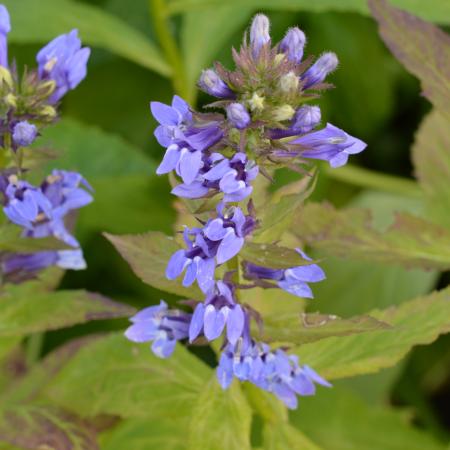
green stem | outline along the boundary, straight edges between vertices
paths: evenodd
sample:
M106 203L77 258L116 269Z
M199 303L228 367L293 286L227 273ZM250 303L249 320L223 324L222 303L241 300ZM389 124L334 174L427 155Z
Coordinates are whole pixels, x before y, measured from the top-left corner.
M41 333L36 333L30 336L26 345L26 355L25 353L26 363L27 367L31 367L36 363L39 358L41 354L44 341L44 333L40 332Z
M338 169L329 168L324 166L326 174L331 178L353 185L401 195L414 198L422 198L422 192L419 186L416 182L403 178L384 174L348 164Z
M159 42L172 69L172 83L176 92L189 102L191 101L183 59L177 44L170 30L171 25L165 0L149 0L149 6L157 37Z

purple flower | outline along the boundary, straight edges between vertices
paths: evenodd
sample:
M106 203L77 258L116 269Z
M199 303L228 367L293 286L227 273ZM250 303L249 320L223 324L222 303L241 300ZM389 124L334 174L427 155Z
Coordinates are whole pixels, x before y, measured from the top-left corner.
M8 57L7 38L7 34L11 31L10 18L7 8L4 5L0 4L0 65L8 69Z
M242 104L238 103L231 103L226 109L228 121L235 127L241 130L249 126L251 122L251 118L247 110Z
M305 90L323 82L329 73L335 70L338 64L338 60L336 55L331 52L326 52L300 77L303 82L303 87Z
M282 350L271 351L267 344L252 342L248 344L239 341L236 345L228 344L222 353L217 370L217 375L219 382L224 389L228 387L234 377L244 381L248 381L267 391L274 393L289 409L295 409L298 403L297 396L307 396L315 394L315 383L327 387L332 386L307 365L299 366L297 357L288 355Z
M305 35L299 28L295 27L290 29L289 29L285 36L279 45L279 50L287 55L287 58L294 63L299 64L303 57L303 52L306 39Z
M56 88L49 100L51 103L55 103L61 99L68 91L74 89L85 77L87 73L87 62L90 55L90 49L86 47L81 48L81 42L78 36L78 32L75 28L70 33L61 35L54 39L38 52L36 59L38 64L38 72L41 79L52 79L56 84Z
M3 209L6 215L11 222L24 227L24 236L38 238L53 236L74 247L78 247L78 242L67 230L64 223L64 216L72 210L80 208L92 202L92 196L79 186L83 184L85 188L92 189L79 173L54 170L38 188L33 186L26 182L17 180L14 176L10 177L8 186L5 191L6 205Z
M222 281L217 281L214 290L209 293L204 303L198 303L193 314L189 329L189 341L192 342L203 332L204 336L210 341L218 338L227 326L227 340L234 345L244 332L244 327L246 319L244 309L235 301L232 288L233 287Z
M258 57L259 54L262 47L269 43L271 39L269 32L270 28L270 24L269 20L266 15L261 14L257 14L254 18L251 25L250 32L250 44L254 58Z
M235 94L223 80L219 76L213 69L208 69L203 71L201 75L198 83L200 88L207 93L213 96L220 98L231 99L235 98Z
M133 324L126 330L125 335L130 341L140 343L152 341L152 350L156 356L163 358L167 358L173 353L177 341L188 337L189 325L192 315L179 310L169 310L167 305L162 299L160 304L143 309L130 319Z
M321 112L319 107L317 106L304 105L297 110L288 129L273 129L268 131L267 135L272 139L280 139L306 133L311 131L319 125L321 120Z
M349 155L362 152L368 146L364 142L348 134L344 131L328 123L324 129L306 134L290 142L290 144L295 144L299 147L298 154L303 158L318 159L328 161L332 168L340 167L346 164L348 159Z
M16 146L20 147L24 147L28 146L32 144L36 138L38 133L37 128L34 124L31 124L27 121L20 121L14 125L12 136L13 141Z
M286 269L273 269L246 262L244 263L245 277L254 280L271 280L275 281L278 287L296 296L304 298L313 298L313 294L311 289L307 283L323 281L326 277L322 269L316 264L312 264L303 266L299 266ZM297 252L306 260L311 261L311 258L297 248Z
M207 195L211 191L224 192L223 202L237 202L243 200L251 194L253 188L250 184L256 177L259 171L258 167L254 161L248 161L247 156L243 153L236 153L230 160L219 153L214 153L210 156L203 157L203 167L195 181L190 184L181 184L175 187L172 191L173 194L184 198L200 198Z
M203 228L184 229L184 240L188 249L181 249L174 253L169 261L166 271L166 277L171 280L177 278L182 272L186 270L182 286L189 286L196 280L201 290L207 294L214 286L214 273L216 264L223 264L235 256L243 246L245 236L252 232L256 224L252 216L245 216L240 208L234 207L224 212L220 204L218 217L208 221Z

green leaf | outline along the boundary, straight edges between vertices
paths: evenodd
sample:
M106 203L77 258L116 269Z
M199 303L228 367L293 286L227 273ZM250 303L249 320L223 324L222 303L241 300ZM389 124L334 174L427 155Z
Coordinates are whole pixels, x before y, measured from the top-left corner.
M31 253L50 250L64 250L72 248L67 245L67 244L52 237L40 238L26 238L22 237L23 229L15 225L8 224L0 227L0 251L11 252L22 252Z
M313 263L313 261L309 261L304 259L294 250L274 244L263 244L252 242L246 242L239 255L240 258L255 264L276 269L281 268L287 268L297 266L309 265Z
M140 419L129 419L124 421L112 430L101 437L101 448L112 450L123 450L127 448L134 450L148 450L152 449L171 450L186 450L187 418L180 417L167 419L156 417L149 420L148 418Z
M441 291L403 303L399 306L370 312L371 316L383 322L389 323L392 327L358 335L326 338L318 342L303 345L295 349L295 353L300 356L301 360L312 367L328 379L334 379L363 374L374 373L381 369L393 366L406 355L413 346L421 344L428 344L436 340L438 336L450 331L450 287Z
M0 410L0 441L32 450L37 449L80 450L98 450L95 433L91 426L72 415L52 407L42 406L27 406L10 407L5 410Z
M450 128L449 120L438 111L434 110L425 118L418 131L415 138L415 142L412 150L415 172L424 191L426 196L426 207L430 217L439 223L450 228L450 152Z
M83 174L88 180L106 177L118 177L127 174L144 174L148 176L154 172L155 166L153 161L144 155L141 150L126 141L118 135L107 133L95 126L88 125L71 118L67 118L44 130L43 135L36 143L40 146L45 146L58 149L61 153L56 160L47 165L47 171L56 168L77 171Z
M84 44L100 47L115 53L147 68L166 76L170 74L170 69L157 48L144 34L129 26L119 18L95 6L71 0L41 0L37 2L33 0L7 0L3 2L11 14L12 31L8 38L11 42L23 43L38 42L45 42L54 38L60 34L69 32L72 28L77 28Z
M158 289L182 296L192 298L201 294L200 290L194 285L188 288L183 287L178 280L168 280L165 275L167 265L172 254L181 248L174 239L159 232L150 232L140 235L128 235L118 236L105 234L106 238L113 244L124 259L128 262L135 273L142 281Z
M288 449L311 450L321 450L322 447L318 446L297 429L288 423L271 424L265 423L263 430L263 437L264 441L263 450L284 450Z
M5 285L0 292L0 336L21 336L40 331L57 329L93 320L109 319L131 315L135 310L127 305L116 303L99 295L80 290L47 292L43 291L39 282L32 282L20 285Z
M299 314L288 313L286 314L277 314L265 319L262 340L269 342L278 342L296 344L298 345L323 339L334 336L346 336L354 334L365 333L377 330L391 328L388 324L367 315L353 317L349 319L343 319L333 315L328 315L316 313L308 314L303 313Z
M317 0L313 1L305 0L279 0L275 2L272 0L246 0L245 7L251 7L257 10L267 9L271 10L304 11L322 12L332 10L346 12L356 12L364 14L369 14L369 9L365 0L341 0L337 2L334 0ZM428 20L446 24L450 22L450 7L447 3L440 0L431 0L426 3L413 0L393 0L392 3L401 8L406 9ZM207 7L214 8L223 4L220 0L170 0L168 10L172 13L190 11L197 12ZM232 5L239 11L243 3L239 0L228 0L227 5Z
M370 212L366 209L354 208L338 210L328 204L318 204L310 203L304 207L294 222L292 230L297 236L315 248L325 250L328 254L358 259L400 264L406 267L419 267L423 268L445 270L450 268L450 232L443 227L406 213L396 213L395 221L384 233L372 228Z
M121 334L111 334L85 346L71 359L47 385L43 386L43 394L57 404L82 416L92 417L101 414L110 414L125 417L165 417L176 417L183 413L188 414L198 397L211 373L210 369L179 344L173 355L167 359L161 359L153 355L147 345L136 345L131 343Z
M251 421L252 413L238 382L234 382L228 390L223 390L219 384L215 373L204 386L190 415L190 429L187 449L192 450L233 450L251 450L250 439Z
M406 12L393 7L385 0L369 0L369 5L373 14L379 25L381 36L391 51L407 70L420 79L424 95L442 112L450 118L450 71L448 65L450 58L450 37L444 31Z
M328 390L322 390L315 396L308 398L302 398L301 407L291 413L291 422L316 443L323 448L329 450L435 450L444 450L446 446L435 441L433 437L421 430L409 424L402 413L386 407L377 407L372 404L366 404L355 395L341 387Z

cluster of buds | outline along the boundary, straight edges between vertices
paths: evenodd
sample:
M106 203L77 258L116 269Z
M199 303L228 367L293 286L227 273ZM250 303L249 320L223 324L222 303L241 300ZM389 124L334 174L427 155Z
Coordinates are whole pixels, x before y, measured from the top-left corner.
M35 239L53 237L61 241L68 249L41 251L34 253L0 253L0 270L3 279L18 281L28 277L49 266L55 265L65 269L82 269L86 265L78 242L70 232L67 219L73 211L90 203L92 198L88 191L93 190L79 173L55 170L38 186L34 186L25 180L29 169L23 166L23 152L36 141L43 128L57 119L58 103L69 90L73 89L85 78L90 49L81 47L81 42L75 30L54 39L39 51L36 57L37 69L25 71L20 77L15 63L9 64L8 55L7 36L11 29L9 14L4 5L0 5L0 151L5 165L0 168L0 198L6 218L12 223L22 227L22 237Z
M193 309L192 313L169 309L165 303L145 309L132 319L133 323L125 335L134 342L153 341L153 350L160 358L172 354L177 339L194 343L222 339L221 353L217 370L218 381L225 390L234 378L247 381L275 394L290 408L297 407L297 396L315 394L315 384L331 386L308 366L300 365L297 358L289 355L281 348L273 349L253 336L251 324L254 320L261 327L261 316L241 300L242 288L278 288L298 297L313 298L309 284L325 280L324 271L299 248L299 266L285 269L260 266L246 260L241 251L259 224L252 200L253 184L259 173L265 174L280 166L294 167L311 159L326 160L333 168L345 164L350 154L361 152L367 145L329 123L320 130L321 116L320 107L305 103L318 97L319 92L330 87L324 80L338 65L336 54L326 52L314 62L312 57L303 59L305 36L299 28L291 28L279 44L272 45L268 17L257 14L251 25L249 43L246 37L239 52L233 51L236 68L231 72L218 63L203 72L198 83L200 88L218 99L206 108L222 109L223 113L197 113L181 97L175 96L171 106L156 102L151 102L151 110L159 125L154 136L167 151L156 173L163 174L174 171L181 181L172 190L173 194L186 200L204 198L210 202L217 198L216 206L206 221L204 213L196 217L201 226L184 230L185 246L171 257L166 270L167 279L173 280L184 274L182 284L188 286L197 283L206 298L184 301ZM239 274L249 283L244 286Z

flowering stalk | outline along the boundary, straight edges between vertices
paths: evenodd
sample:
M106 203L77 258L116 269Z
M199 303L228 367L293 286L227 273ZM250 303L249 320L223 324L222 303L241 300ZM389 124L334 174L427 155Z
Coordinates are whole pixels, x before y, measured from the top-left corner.
M197 283L205 297L185 302L192 307L192 313L169 309L165 303L145 309L131 319L133 323L126 333L127 338L136 342L152 341L155 355L166 358L174 351L176 340L186 340L190 343L222 339L221 353L217 370L218 382L226 389L234 378L252 383L265 390L272 392L290 408L297 407L297 396L314 395L316 385L331 386L322 377L280 348L271 348L252 334L251 323L256 320L261 326L259 315L242 301L245 297L239 273L250 283L244 287L278 288L298 297L313 298L309 284L325 280L325 273L302 250L297 249L302 266L279 269L255 264L242 257L242 250L260 224L251 198L254 179L279 167L296 167L308 165L314 160L326 160L333 168L345 165L350 155L363 151L367 144L329 123L319 129L322 118L319 106L305 104L317 98L320 92L331 87L324 80L338 65L335 53L325 53L313 63L313 58L303 59L306 38L299 28L291 28L280 43L273 45L269 31L270 23L266 16L258 14L250 26L249 42L245 39L239 51L232 52L237 68L231 72L218 63L203 72L198 83L200 88L218 100L208 106L224 113L201 113L193 110L182 98L175 96L171 106L152 101L151 110L159 125L155 132L156 139L167 150L156 173L175 172L181 181L172 190L173 194L184 199L217 199L216 206L207 220L197 217L200 226L184 229L184 247L173 254L168 263L166 275L171 281L183 276L182 284L187 287Z

